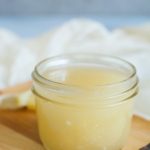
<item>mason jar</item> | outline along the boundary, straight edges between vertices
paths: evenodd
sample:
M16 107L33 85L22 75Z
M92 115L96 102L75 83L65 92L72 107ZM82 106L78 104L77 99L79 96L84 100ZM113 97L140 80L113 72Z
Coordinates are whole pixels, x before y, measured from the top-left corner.
M121 150L125 144L127 139L131 123L134 98L136 96L138 89L138 81L135 67L127 61L111 56L95 54L66 54L64 55L58 56L46 59L40 62L35 68L32 75L33 79L33 93L35 94L37 111L39 134L44 146L47 150Z

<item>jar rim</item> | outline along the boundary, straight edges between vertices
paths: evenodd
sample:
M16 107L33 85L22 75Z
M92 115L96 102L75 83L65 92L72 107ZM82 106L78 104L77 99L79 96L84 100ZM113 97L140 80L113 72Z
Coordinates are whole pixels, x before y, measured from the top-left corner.
M32 78L38 82L42 84L46 84L48 86L53 84L65 87L76 88L81 88L76 86L77 85L72 85L64 83L61 82L48 79L41 75L39 71L38 70L39 67L43 64L47 62L52 61L56 59L63 58L70 58L76 56L87 57L85 56L91 57L95 57L104 58L104 57L106 58L115 60L120 61L120 62L125 64L129 66L127 67L130 67L132 72L131 72L129 76L128 76L122 80L117 81L112 83L107 83L95 85L95 87L109 87L116 86L125 82L126 82L136 76L136 69L134 65L127 61L121 58L114 56L109 55L92 53L93 54L89 53L73 53L69 54L64 54L51 57L45 59L41 61L36 65L34 70L32 74Z
M72 54L65 54L52 57L46 59L40 62L36 65L34 70L32 74L33 81L33 93L34 93L38 96L43 97L46 101L46 99L50 99L44 94L45 90L54 94L59 95L59 98L63 98L64 96L77 98L77 96L79 96L86 95L88 91L86 90L84 91L81 87L60 82L53 81L46 78L38 71L38 67L42 67L39 69L43 69L48 62L53 63L64 58L72 59L77 57L79 60L86 57L87 58L91 58L91 59L93 63L93 58L96 58L96 64L98 60L99 59L104 61L106 58L106 63L107 61L110 63L108 60L112 60L116 62L116 67L120 67L120 63L121 63L121 67L126 66L127 71L129 71L130 75L125 78L126 79L120 81L107 84L96 85L89 91L94 93L92 94L98 94L99 98L108 99L110 101L106 101L107 105L118 104L127 100L136 95L138 91L138 79L136 75L136 68L129 62L123 59L113 56L101 54L81 53L74 53ZM57 103L72 105L72 104L77 106L78 102L72 101L65 101L65 103L63 99L60 103L58 100L53 100L49 100ZM102 89L108 88L113 89L113 90L114 91L109 93ZM94 101L95 95L91 96L93 97L87 97L90 99L92 98ZM38 90L40 87L40 91ZM56 99L54 98L50 97L53 99ZM93 102L89 104L91 105ZM98 65L100 65L99 62Z

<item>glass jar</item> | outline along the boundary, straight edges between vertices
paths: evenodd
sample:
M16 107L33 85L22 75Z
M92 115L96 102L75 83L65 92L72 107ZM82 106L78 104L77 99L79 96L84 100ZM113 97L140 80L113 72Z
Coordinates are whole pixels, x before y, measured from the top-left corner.
M32 75L33 77L33 92L36 96L37 114L39 131L40 137L44 145L47 150L121 150L123 147L128 136L132 115L134 98L138 90L138 81L135 68L133 65L119 58L110 56L91 54L68 54L47 59L39 63L36 67Z

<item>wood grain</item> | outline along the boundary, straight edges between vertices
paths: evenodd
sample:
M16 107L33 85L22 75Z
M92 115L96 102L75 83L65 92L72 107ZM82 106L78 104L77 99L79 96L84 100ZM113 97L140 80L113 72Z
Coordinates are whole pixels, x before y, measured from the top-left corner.
M128 141L124 150L137 150L142 147L149 143L150 143L150 121L147 121L139 117L135 116L134 115L132 122L132 126L130 134Z
M30 110L24 109L20 110L13 111L9 110L1 110L0 113L0 124L2 124L22 134L30 138L39 143L40 143L40 141L38 133L36 118L36 116L35 112Z
M21 134L18 133L13 130L6 127L7 126L0 125L0 149L3 150L44 150L44 149L41 145L36 142L35 142L29 138L26 137Z
M2 124L24 136L35 141L37 143L41 144L38 133L37 124L36 113L33 111L31 111L24 109L20 110L14 111L0 111L0 124ZM128 142L125 147L124 150L137 150L141 147L145 145L150 142L150 122L138 117L134 116L133 118L132 125L132 129L129 138ZM1 146L0 144L0 148L1 150ZM1 143L1 138L0 141ZM5 149L8 150L10 149ZM1 129L0 130L1 133ZM5 150L4 148L3 150ZM1 128L1 125L0 127Z

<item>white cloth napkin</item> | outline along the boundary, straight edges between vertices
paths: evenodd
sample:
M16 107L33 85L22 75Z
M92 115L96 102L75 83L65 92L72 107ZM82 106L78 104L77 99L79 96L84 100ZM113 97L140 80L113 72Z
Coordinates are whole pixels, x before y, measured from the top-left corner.
M112 31L108 31L103 25L98 22L93 21L85 19L75 19L66 23L59 27L52 30L48 33L32 39L27 39L25 40L11 32L4 29L0 29L0 88L2 88L24 82L31 79L31 73L36 63L45 58L48 57L64 53L79 52L93 52L104 54L109 54L121 57L131 62L136 66L138 75L140 80L140 93L136 102L135 109L135 113L145 118L146 119L150 119L150 55L150 24L145 25L137 27L131 27L119 29L116 29Z

